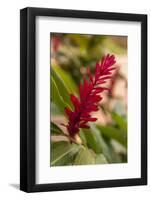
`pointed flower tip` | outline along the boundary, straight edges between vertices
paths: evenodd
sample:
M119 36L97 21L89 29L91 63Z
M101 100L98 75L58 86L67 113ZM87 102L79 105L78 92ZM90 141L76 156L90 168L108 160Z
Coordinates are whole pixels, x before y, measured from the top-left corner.
M70 117L72 113L71 109L67 107L66 106L64 110L67 116Z

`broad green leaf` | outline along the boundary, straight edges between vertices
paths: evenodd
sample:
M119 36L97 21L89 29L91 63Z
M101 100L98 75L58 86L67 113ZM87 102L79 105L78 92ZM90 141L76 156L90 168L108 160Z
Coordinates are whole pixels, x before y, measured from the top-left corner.
M92 149L93 149L96 154L103 153L107 159L109 161L107 162L112 162L112 157L111 159L110 151L108 147L103 138L99 129L97 129L95 125L91 123L89 123L90 127L90 129L84 130L85 135L87 142L88 147Z
M59 93L64 102L66 102L66 104L67 104L71 107L72 105L70 99L70 94L69 96L70 91L65 85L64 81L63 80L60 75L57 74L51 66L51 76L53 79L55 83L57 88L58 88Z
M66 89L67 87L68 92L73 93L78 91L77 87L74 81L68 72L64 71L61 67L54 65L52 66L54 71L57 72L55 73L59 75L57 76L60 76L65 85Z
M112 114L112 118L116 123L119 127L119 128L123 129L127 134L127 123L123 117L114 112Z
M91 129L82 129L82 131L84 134L86 141L87 146L92 149L93 149L95 153L101 153L102 151L102 149L98 142L98 140L96 134L94 133L93 132Z
M113 140L115 143L116 140L105 138L104 139L105 141L108 146L110 152L111 160L112 158L112 163L122 163L122 161L120 157L118 152L116 151L115 146L112 145ZM116 143L118 143L120 145L117 141ZM124 149L123 145L122 146Z
M61 95L60 96L60 92L52 76L51 79L51 98L52 102L54 102L58 107L61 112L64 113L64 109L67 105L64 101Z
M54 135L64 135L63 131L58 127L55 123L51 122L51 128L50 126L51 130L51 134Z
M97 154L95 160L95 164L107 164L108 163L107 160L103 154Z
M95 164L95 154L90 151L89 149L85 148L86 149L81 149L77 155L74 162L74 165L82 165Z
M60 141L62 142L52 142L51 145L50 162L51 166L59 166L68 165L72 165L73 160L74 156L79 150L81 147L80 145L72 144L68 143L70 142Z
M101 129L101 133L105 136L111 139L115 139L116 140L120 143L126 147L127 147L127 136L122 130L115 128L111 126L101 126L99 125L97 126L100 131Z
M103 153L106 158L110 164L111 162L112 164L112 159L111 155L110 150L102 135L100 130L95 126L97 125L91 124L91 130L93 134L97 139L97 147L101 148L100 149L100 152L98 153Z
M86 139L85 135L82 129L80 129L79 135L81 139L83 144L86 145L87 142Z
M68 104L68 105L71 109L73 106L70 100L70 94L71 92L69 88L68 89L68 85L65 85L65 84L62 77L57 73L55 71L51 66L51 75L53 78L58 88L60 94L66 104Z

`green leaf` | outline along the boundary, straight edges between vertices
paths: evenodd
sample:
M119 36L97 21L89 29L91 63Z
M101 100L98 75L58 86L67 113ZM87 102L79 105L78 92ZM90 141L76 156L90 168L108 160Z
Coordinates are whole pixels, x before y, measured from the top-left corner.
M99 129L97 129L95 125L91 123L89 123L90 127L90 129L84 130L83 128L87 142L87 146L92 149L93 149L93 150L96 154L103 153L107 159L109 161L107 162L112 162L112 157L111 159L110 151L108 147L103 138Z
M116 152L115 145L113 147L113 143L117 142L115 143L117 144L118 143L118 145L120 145L121 146L117 141L113 139L104 138L105 141L108 146L109 149L112 162L113 163L122 163L122 161L119 155L119 153L117 150ZM124 148L123 145L122 146L123 147L125 150L125 146Z
M95 163L96 164L107 164L108 163L107 160L103 154L98 154L97 156L96 154Z
M113 156L111 151L113 150L108 146L108 145L103 137L101 133L101 130L97 128L97 126L91 123L89 123L90 127L90 129L82 129L82 131L84 134L86 141L87 146L91 149L93 149L93 150L96 154L100 154L100 153L104 155L107 160L107 162L112 163L113 163L117 162L117 158L116 161Z
M62 142L51 142L51 147L50 160L51 160L50 162L51 166L59 166L68 165L72 165L73 160L74 156L79 150L81 147L80 145L72 144L68 143L70 142L60 141Z
M120 128L124 130L126 134L127 132L127 123L123 117L114 112L112 112L112 118L119 127Z
M97 126L100 131L101 129L102 134L107 137L111 139L115 139L116 140L120 143L126 147L127 147L127 136L122 130L115 128L111 126L101 126L99 125Z
M95 153L101 153L102 151L102 149L100 145L99 144L98 139L98 135L97 135L90 129L82 129L82 131L84 134L86 141L87 146L92 149L93 149Z
M95 154L93 154L90 150L85 148L86 149L81 149L77 155L74 162L75 165L82 165L95 164Z
M81 139L83 144L86 145L87 141L85 135L85 134L81 128L79 134L79 135Z
M97 147L101 148L100 149L100 152L98 153L103 153L103 154L106 158L109 163L112 163L113 161L111 155L110 150L102 135L100 130L95 126L97 125L91 124L91 130L97 139Z
M117 141L113 139L109 141L111 142L110 143L109 146L111 150L112 158L115 162L116 163L123 163L127 162L127 149Z
M67 105L69 105L69 107L72 107L72 104L70 100L70 95L69 97L70 90L66 87L64 82L60 75L57 74L51 66L51 76L53 79L57 88L58 88L58 91L60 95L64 102L66 102Z
M66 88L67 88L68 92L73 93L78 91L77 87L74 81L68 72L65 71L60 67L56 65L51 66L53 67L53 69L56 73L56 75L57 73L60 78L61 76L61 78L64 83Z
M51 123L51 128L50 126L51 130L51 134L54 135L64 135L63 131L55 124L52 122Z
M53 78L52 76L51 79L51 98L52 102L54 102L58 107L61 112L64 113L64 109L67 105L64 101L61 95L60 96L60 92L56 84L54 79Z

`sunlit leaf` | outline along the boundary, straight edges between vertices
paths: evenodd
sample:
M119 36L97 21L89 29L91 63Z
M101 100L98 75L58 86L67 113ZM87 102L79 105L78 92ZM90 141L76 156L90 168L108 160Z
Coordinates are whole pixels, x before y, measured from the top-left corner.
M74 156L79 150L81 148L80 145L72 144L68 143L70 142L60 141L62 142L51 142L51 153L50 151L51 166L57 166L68 165L72 165L72 163Z
M93 149L95 153L101 153L102 151L102 149L98 142L98 141L97 137L95 133L93 133L91 129L82 129L83 132L85 137L87 146L92 149Z
M70 92L68 88L66 87L62 78L57 74L56 73L53 69L52 67L51 70L51 76L53 79L58 90L59 94L63 100L67 104L71 106L72 106L70 99L69 92ZM52 92L54 91L51 91L51 95L52 97Z
M97 154L95 160L95 164L107 164L108 163L107 160L103 154Z
M60 78L61 76L61 78L64 83L66 88L67 88L68 92L73 93L78 91L77 87L74 81L69 73L65 71L60 67L56 65L51 66L53 67L53 69Z
M101 134L101 132L94 124L90 123L90 129L84 130L82 131L84 132L88 147L92 149L93 149L93 150L96 154L100 154L100 153L104 154L104 155L109 163L113 163L111 155L110 150L108 147L108 146L103 138Z
M95 154L93 154L90 150L85 148L86 149L81 149L77 155L74 162L74 165L84 165L91 164L95 164Z
M79 134L79 135L81 139L83 144L86 145L87 141L85 135L85 134L81 128Z
M67 105L64 101L61 95L60 96L60 92L56 84L54 79L53 78L52 76L51 78L51 101L55 103L58 107L61 112L64 113L64 109Z

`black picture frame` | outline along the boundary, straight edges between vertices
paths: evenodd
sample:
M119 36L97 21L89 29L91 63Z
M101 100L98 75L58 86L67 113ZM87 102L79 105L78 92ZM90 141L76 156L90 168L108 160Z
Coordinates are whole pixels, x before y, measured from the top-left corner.
M28 7L28 8L21 9L20 14L20 190L27 192L40 192L49 191L81 189L97 188L112 187L131 186L136 185L147 185L147 15L139 14L134 14L103 12L68 10L59 9L37 8ZM35 90L36 85L35 84L36 77L35 73L36 69L35 60L35 20L37 16L47 16L71 18L96 19L107 20L111 20L135 22L141 22L141 178L124 179L116 180L105 180L81 182L60 183L46 184L36 184L35 179L36 173L35 153L36 155L35 144L36 146L35 139L36 135L35 131L35 110L36 112L35 103L36 99Z

